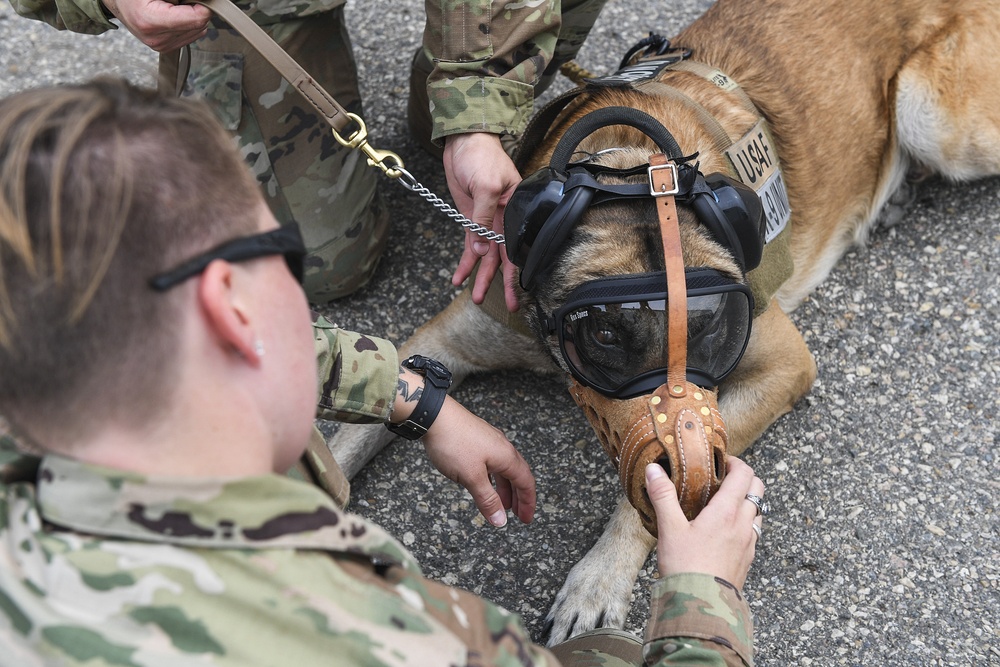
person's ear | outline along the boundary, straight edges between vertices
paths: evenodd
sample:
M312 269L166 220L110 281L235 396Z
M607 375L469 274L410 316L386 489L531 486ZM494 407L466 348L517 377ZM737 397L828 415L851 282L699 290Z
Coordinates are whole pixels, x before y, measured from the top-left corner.
M254 367L260 366L260 351L256 332L242 293L235 284L233 266L226 261L216 260L209 264L201 276L198 288L198 299L207 321L221 344L238 353Z

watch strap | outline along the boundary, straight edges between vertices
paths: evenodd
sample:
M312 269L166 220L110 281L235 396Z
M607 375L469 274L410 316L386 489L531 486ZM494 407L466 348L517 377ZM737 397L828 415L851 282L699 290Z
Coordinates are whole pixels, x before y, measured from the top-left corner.
M400 364L424 376L424 384L419 400L408 418L400 423L386 422L386 428L395 434L410 440L415 440L426 434L438 415L447 395L447 391L451 384L451 374L439 361L415 355Z

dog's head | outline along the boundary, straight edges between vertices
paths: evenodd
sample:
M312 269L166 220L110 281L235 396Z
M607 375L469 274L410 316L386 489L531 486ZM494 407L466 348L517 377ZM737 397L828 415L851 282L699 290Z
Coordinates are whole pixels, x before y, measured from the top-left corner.
M646 463L659 462L674 480L683 509L692 519L717 489L725 473L727 438L712 390L736 366L749 340L754 303L744 275L761 260L764 230L762 205L753 191L721 174L702 175L693 156L685 157L670 132L649 115L630 108L606 107L583 116L559 139L548 165L525 179L506 206L505 221L508 257L519 267L526 318L558 364L576 380L571 391L588 418L619 473L624 490L648 531L656 536L656 524L642 474ZM581 160L570 162L581 142L599 129L619 123L638 129L656 146L588 144Z
M685 158L671 134L656 119L636 110L611 107L587 114L562 135L547 166L526 177L508 204L505 216L508 257L521 269L522 304L529 324L546 345L556 362L578 381L614 399L650 394L666 380L666 293L665 262L648 169L649 154L663 151L677 164L677 198L688 295L688 379L704 387L713 387L736 366L749 337L753 303L744 275L760 261L764 227L761 202L753 191L721 174L702 175L693 156ZM612 124L629 125L641 131L646 142L636 145L605 145L590 138L596 130ZM617 136L603 132L604 139Z

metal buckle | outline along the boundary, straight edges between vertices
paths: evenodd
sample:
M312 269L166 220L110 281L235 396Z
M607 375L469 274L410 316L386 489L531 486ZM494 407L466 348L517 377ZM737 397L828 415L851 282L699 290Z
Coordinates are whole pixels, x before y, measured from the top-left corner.
M671 162L661 165L650 165L648 169L650 188L650 196L657 197L676 195L679 193L679 183L677 166ZM654 182L654 172L669 170L672 178L669 189L666 182L662 184L658 190Z

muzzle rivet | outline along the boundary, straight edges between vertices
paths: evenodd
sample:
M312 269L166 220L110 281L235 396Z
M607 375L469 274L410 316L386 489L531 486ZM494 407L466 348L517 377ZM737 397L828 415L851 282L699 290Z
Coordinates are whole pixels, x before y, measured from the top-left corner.
M665 414L661 413L656 416L657 421L662 424L666 422L667 421L667 417Z
M706 406L703 406L700 410L701 414L702 414L706 416L710 415L710 408Z
M704 399L704 397L702 393L698 392L697 391L694 395L694 399L699 401Z
M685 392L683 387L679 385L675 385L671 390L673 394L677 395L681 395Z
M658 396L653 396L650 400L650 404L654 406L659 404L661 402L661 398Z

